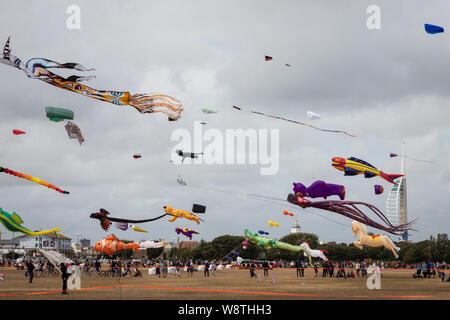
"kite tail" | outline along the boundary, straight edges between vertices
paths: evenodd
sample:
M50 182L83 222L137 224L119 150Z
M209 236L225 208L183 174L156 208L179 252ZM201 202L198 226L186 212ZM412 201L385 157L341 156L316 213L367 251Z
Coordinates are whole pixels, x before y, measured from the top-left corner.
M36 232L29 232L29 235L34 236L42 235L51 233L55 232L54 233L60 232L62 230L59 228L55 228L53 229L47 230Z
M170 118L177 119L180 117L183 110L183 106L178 99L166 95L160 94L154 94L150 95L144 94L134 94L129 99L128 104L136 108L139 112L144 113L162 112L167 114ZM155 108L163 108L163 110L155 110Z
M395 179L404 176L400 174L385 174L384 172L380 171L379 173L380 177L381 177L387 181L394 184L398 184L393 180Z

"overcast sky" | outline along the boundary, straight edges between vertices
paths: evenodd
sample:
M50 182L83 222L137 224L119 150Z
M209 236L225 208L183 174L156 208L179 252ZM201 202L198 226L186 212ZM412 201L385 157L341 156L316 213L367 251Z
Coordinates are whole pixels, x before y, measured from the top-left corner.
M243 235L243 229L265 230L278 239L289 233L294 218L282 215L282 210L288 209L296 214L303 232L316 233L322 241L352 242L351 220L328 211L296 209L283 204L258 201L241 196L250 193L285 199L295 181L308 185L317 179L346 186L348 200L369 202L385 212L387 195L392 185L378 177L367 179L361 175L349 177L331 167L331 157L360 157L386 173L399 173L402 159L389 157L389 152L400 153L404 141L408 156L440 161L436 163L406 161L409 220L418 219L411 241L425 240L432 234L449 233L450 155L450 39L448 33L430 35L424 31L424 22L449 28L450 2L444 1L187 1L22 1L5 2L0 13L0 45L10 36L12 53L26 62L29 58L40 57L61 62L76 62L96 69L96 79L85 84L97 89L166 94L179 98L184 106L182 119L170 123L164 114L141 114L129 106L119 107L51 86L41 81L30 79L20 70L0 64L0 92L2 96L0 123L0 165L38 177L70 192L64 195L28 181L4 174L0 176L0 207L7 212L16 212L23 218L25 226L33 230L60 227L62 234L75 239L78 233L94 242L112 233L122 239L174 239L176 226L197 229L200 233L194 240L210 240L224 234ZM224 134L226 129L279 129L280 164L277 175L262 176L259 165L178 165L169 161L176 142L170 138L175 129L187 129L193 133L194 121L207 122L203 129L217 129ZM112 216L141 220L163 214L163 205L190 210L193 203L206 204L208 212L200 217L206 221L197 226L193 221L179 219L172 223L166 218L140 225L148 234L118 230L113 225L107 233L89 215L101 208L109 210ZM82 145L68 138L63 122L51 122L45 116L45 106L69 108L75 112L74 122L81 128L85 141ZM309 123L327 129L343 130L358 136L354 138L342 134L317 131L311 128L250 113L245 111L254 110ZM369 30L366 25L368 5L377 4L381 11L381 30ZM70 30L66 26L68 5L78 5L81 10L81 29ZM306 110L319 113L323 119L314 121L306 118ZM373 184L384 185L385 193L374 195ZM15 128L27 131L26 135L14 136L11 131ZM189 184L184 187L176 184L178 174ZM217 110L218 114L204 115L201 108ZM2 225L2 238L12 238ZM279 222L279 227L269 227L268 220ZM133 153L142 153L142 159L134 160ZM273 61L265 62L264 55L273 56ZM232 105L242 106L244 111L233 110ZM57 71L65 77L73 72Z

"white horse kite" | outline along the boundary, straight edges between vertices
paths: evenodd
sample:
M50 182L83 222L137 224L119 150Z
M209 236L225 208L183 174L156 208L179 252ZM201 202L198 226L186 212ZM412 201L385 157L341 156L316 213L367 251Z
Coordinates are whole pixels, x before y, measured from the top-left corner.
M324 253L329 253L325 250L315 250L311 249L309 244L308 242L304 242L300 244L300 247L303 247L309 253L311 257L317 257L323 259L324 261L328 261L328 260ZM306 255L308 254L304 253L305 256L308 256Z
M357 232L359 235L359 241L355 241L353 244L358 248L363 249L362 245L366 245L372 247L376 247L383 246L388 249L392 251L396 259L398 257L397 251L401 248L397 247L387 235L367 235L367 231L363 225L356 221L352 221L352 230L356 238Z

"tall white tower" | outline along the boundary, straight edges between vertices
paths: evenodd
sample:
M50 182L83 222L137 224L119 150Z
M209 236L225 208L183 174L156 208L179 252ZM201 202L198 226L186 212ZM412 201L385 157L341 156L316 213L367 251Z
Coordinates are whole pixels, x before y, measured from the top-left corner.
M406 182L405 159L405 143L403 143L402 150L402 159L401 174L404 175L396 180L397 184L394 185L388 194L386 206L387 217L393 225L395 225L407 223L407 193ZM406 230L401 240L408 241L408 234Z
M291 228L290 234L297 234L301 233L300 229L300 225L299 225L296 217L294 213L294 224Z

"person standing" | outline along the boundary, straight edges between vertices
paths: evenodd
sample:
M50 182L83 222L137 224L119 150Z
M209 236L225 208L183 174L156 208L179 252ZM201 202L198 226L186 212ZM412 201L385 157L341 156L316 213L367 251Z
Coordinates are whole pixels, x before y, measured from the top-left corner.
M30 261L29 260L26 264L27 270L28 271L29 283L32 283L32 281L34 277L34 270L35 268L32 262Z
M295 265L296 271L296 275L297 277L301 276L300 265L300 260L296 260Z
M212 261L211 266L211 273L215 278L215 270L216 268L215 261Z
M256 275L254 271L256 267L252 259L250 267L250 274L251 278L256 277Z
M266 260L262 263L264 264L262 265L264 269L264 276L268 276L268 272L269 266L268 262Z
M315 277L318 277L318 263L316 262L315 261L314 266Z
M204 267L205 267L204 271L204 275L205 277L208 276L209 278L209 269L210 265L208 261L206 261Z
M68 294L67 291L67 281L69 277L69 275L67 271L67 267L66 264L62 263L60 264L60 268L62 276L63 286L62 290L62 294Z

